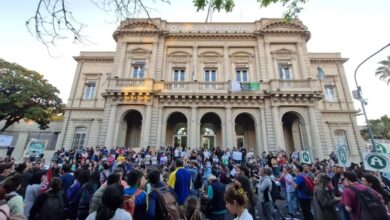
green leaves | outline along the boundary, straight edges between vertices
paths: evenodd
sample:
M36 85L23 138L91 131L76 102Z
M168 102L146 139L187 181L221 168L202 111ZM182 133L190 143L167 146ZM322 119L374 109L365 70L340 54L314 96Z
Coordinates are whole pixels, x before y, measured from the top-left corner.
M369 120L369 122L371 125L372 131L375 139L390 139L390 118L386 115L385 115L380 118L381 119ZM362 129L361 132L362 136L366 139L368 139L368 133L367 129Z
M290 19L298 18L299 15L303 9L302 5L306 3L308 1L306 0L257 0L260 4L261 7L268 7L268 6L273 4L280 3L285 7L288 9L283 13L283 17L287 20L292 20ZM193 0L194 5L197 10L197 11L202 10L204 10L206 6L209 7L210 1L211 1L211 7L215 10L221 11L222 9L227 12L231 12L235 6L234 1L235 0Z
M41 129L47 129L52 116L63 112L64 106L61 99L58 96L59 91L46 80L38 72L29 70L17 64L8 62L0 58L0 120L6 120L5 126L0 130L3 131L12 124L21 120L22 119L32 120L39 124Z
M387 59L382 61L378 63L382 65L376 69L375 75L379 76L380 80L387 81L388 86L390 83L390 56L388 56Z

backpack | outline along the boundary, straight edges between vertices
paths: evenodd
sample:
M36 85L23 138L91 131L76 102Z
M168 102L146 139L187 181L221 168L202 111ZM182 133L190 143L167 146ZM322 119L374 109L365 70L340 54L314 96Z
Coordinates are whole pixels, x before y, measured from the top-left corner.
M129 196L124 196L124 207L125 211L129 212L134 220L135 207L135 203L136 197L142 193L143 191L139 189L137 189L135 193L133 195Z
M202 176L200 172L198 172L194 183L194 188L197 189L201 188L203 184L202 180Z
M315 186L313 181L310 177L306 175L304 175L300 176L304 178L304 180L305 186L303 190L304 194L308 196L313 196L314 190L314 186Z
M157 212L160 217L155 219L164 220L175 220L180 219L180 216L179 207L177 203L176 199L173 194L169 191L167 187L166 187L158 189L154 189L154 190L157 194L157 204L158 208L159 208Z
M355 192L356 196L357 199L360 206L360 213L361 219L387 219L387 214L385 206L384 206L380 200L380 198L376 195L374 191L367 187L367 188L361 191L356 188L352 186L348 187L348 188Z
M272 184L271 195L273 201L280 200L284 200L284 199L281 195L281 186L277 184L274 180L271 180Z
M65 219L64 212L64 203L63 198L61 194L61 191L57 192L48 191L46 194L47 196L41 208L41 210L39 214L39 218L35 219L50 220Z

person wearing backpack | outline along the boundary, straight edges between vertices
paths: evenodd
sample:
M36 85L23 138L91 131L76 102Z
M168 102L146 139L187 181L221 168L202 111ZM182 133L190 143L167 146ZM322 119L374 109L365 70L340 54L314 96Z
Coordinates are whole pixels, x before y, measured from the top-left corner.
M144 219L146 210L146 192L139 188L143 175L142 171L136 170L132 170L131 172L127 174L127 182L129 186L128 188L124 189L124 209L132 215L133 219Z
M333 197L331 192L328 188L329 184L331 180L329 176L324 173L320 173L322 174L317 175L316 180L317 180L317 184L315 187L315 189L313 197L313 206L314 216L316 220L337 220L338 218L335 208L336 204L340 201L340 197Z
M258 190L258 200L261 204L263 212L264 218L268 220L273 220L274 218L272 213L273 209L273 203L271 194L272 186L272 181L270 175L272 175L272 169L268 167L264 168L260 168L259 173L260 179L257 181L259 181L256 186Z
M62 184L60 179L56 177L53 177L50 183L50 189L46 192L40 195L34 203L31 209L30 208L29 216L28 220L65 220L64 205L64 194L61 188L61 184Z
M297 173L293 187L294 186L298 193L298 201L304 217L304 220L313 220L314 218L312 213L311 212L311 205L313 197L314 186L314 182L312 180L309 176L304 174L304 168L300 165L296 165L297 171Z
M380 198L380 195L372 189L358 182L358 178L355 172L344 172L344 185L345 187L342 193L341 199L341 203L344 205L346 210L352 214L352 220L367 220L376 219L380 220L384 219L388 219L385 207Z
M147 203L146 220L175 220L180 218L179 207L176 199L176 195L174 191L164 183L160 181L161 175L158 170L153 170L148 173L147 179L151 185L152 189L147 198ZM169 201L165 199L169 199Z

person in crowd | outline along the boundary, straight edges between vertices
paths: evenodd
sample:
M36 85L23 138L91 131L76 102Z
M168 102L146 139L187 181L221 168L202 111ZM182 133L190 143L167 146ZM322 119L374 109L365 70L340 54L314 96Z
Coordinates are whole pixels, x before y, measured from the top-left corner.
M330 192L328 187L331 179L328 175L324 174L319 174L316 178L317 185L316 185L314 190L313 201L314 219L319 220L337 220L338 218L335 208L335 205L340 201L340 197L333 197L331 192Z
M83 183L81 195L78 207L78 211L77 216L78 216L78 220L85 220L89 213L90 204L94 193L96 192L100 185L100 174L97 172L93 172L90 177L88 182L84 184Z
M253 218L246 208L248 200L244 191L239 182L233 182L227 189L225 192L224 199L225 199L226 207L231 214L238 216L233 220L253 220Z
M361 183L368 187L372 188L374 190L379 194L380 194L382 198L384 203L387 204L389 203L389 194L386 192L385 191L383 186L385 186L384 184L380 182L379 178L373 175L374 174L366 173L368 174L364 174L361 178Z
M252 216L255 216L255 210L257 202L257 199L254 193L254 191L251 183L249 178L246 176L237 176L235 180L239 182L244 190L248 199L248 204L247 208L249 212Z
M50 189L44 193L39 196L34 203L29 213L29 220L65 220L64 205L64 193L61 188L62 184L60 178L55 177L51 179L50 185Z
M102 203L102 198L103 194L107 188L107 186L109 186L116 183L119 184L121 179L120 174L116 173L112 173L114 174L110 174L107 178L106 185L101 185L101 186L93 195L91 202L89 213L91 213L98 210Z
M24 205L22 196L17 193L16 191L21 187L22 181L21 175L20 175L16 173L16 174L9 176L4 182L2 187L3 187L6 192L5 198L6 202L10 209L10 212L11 216L18 215L24 215Z
M128 188L124 189L124 195L127 196L134 196L135 198L135 207L134 218L137 219L144 219L144 218L146 214L146 192L141 189L140 190L141 181L143 177L143 173L139 170L133 170L127 174L127 182L129 186Z
M8 205L6 204L8 203L3 203L1 204L0 205L0 219L9 219L10 217L10 209ZM0 201L3 201L5 199L6 191L3 187L0 187Z
M214 175L210 175L208 179L209 183L208 187L207 196L210 202L208 204L210 209L207 211L211 212L209 213L210 217L211 220L223 220L226 213L225 201L224 200L225 186L219 182L219 181Z
M286 186L285 190L286 190L286 198L288 209L288 214L295 216L296 214L297 209L296 205L297 203L297 199L295 190L293 186L294 180L292 176L292 168L290 167L286 167L288 168L283 168L283 178Z
M344 183L345 187L342 193L341 202L345 207L345 208L352 216L352 220L358 220L362 219L361 212L361 206L366 205L364 204L360 204L359 200L357 196L357 191L364 192L362 191L368 190L372 197L377 199L379 201L381 200L380 195L376 192L374 190L367 189L369 188L365 185L358 182L358 177L356 173L352 172L345 172L344 175ZM386 212L384 207L383 206L384 212Z
M201 212L200 211L200 203L197 197L191 196L187 198L184 204L183 214L184 216L184 220L203 220L203 217Z
M298 193L298 201L303 215L305 220L313 220L313 214L311 213L312 193L310 193L310 190L306 184L306 182L305 178L311 178L305 175L304 172L304 168L300 165L296 165L297 169L297 173L294 186Z
M169 175L168 184L176 193L178 200L179 205L183 205L186 198L190 195L192 186L191 175L187 170L183 168L183 161L181 160L176 160L176 170L174 171Z
M123 180L124 176L124 169L122 167L118 167L114 169L113 173L116 173L120 175L121 179L121 184L124 189L128 187L128 186L127 182ZM105 185L107 184L106 182L103 184L101 185Z
M27 220L29 217L29 213L31 208L38 197L40 193L41 186L41 182L42 182L46 174L46 172L44 171L37 171L39 172L35 172L30 180L29 184L26 189L25 197L24 202L24 214Z
M62 183L62 187L65 193L66 191L67 193L68 188L74 184L75 180L75 178L71 171L71 167L67 164L64 164L62 167L62 176L60 178Z
M97 211L90 213L86 219L89 220L132 220L132 216L122 208L124 199L123 198L123 188L121 185L117 184L114 184L107 186L107 188L103 194L102 199L102 204Z
M103 170L100 174L100 180L101 184L104 184L107 180L108 177L110 173L110 166L108 162L104 162L102 165Z
M27 186L28 185L33 174L31 163L25 162L27 163L21 163L16 165L15 169L16 173L20 175L22 180L21 186L18 188L16 192L24 198ZM39 167L38 168L39 170Z
M83 185L89 181L90 174L89 170L83 169L85 170L81 170L78 176L77 180L73 185L69 187L66 193L66 197L68 202L68 208L69 208L67 213L69 219L75 219L77 218L79 203L81 198Z
M260 179L253 178L255 179L253 180L258 181L258 182L256 186L258 190L258 200L261 204L263 212L264 218L267 219L273 220L273 213L272 215L273 209L273 203L271 194L272 186L272 180L270 176L272 175L272 169L268 167L265 168L260 168L259 173Z

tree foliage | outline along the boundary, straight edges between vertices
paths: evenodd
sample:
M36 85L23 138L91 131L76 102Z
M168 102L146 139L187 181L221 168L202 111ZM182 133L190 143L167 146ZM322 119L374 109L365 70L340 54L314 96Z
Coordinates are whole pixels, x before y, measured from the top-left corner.
M88 26L77 19L68 3L68 0L39 0L32 16L26 20L26 25L31 34L35 37L42 43L47 46L55 45L57 40L61 40L71 36L75 42L79 42L83 43L89 41L82 34L83 29ZM155 0L151 1L143 0L90 0L95 6L96 10L102 10L110 14L113 14L118 22L126 18L142 17L146 17L150 18L150 13L154 8L155 2L161 2L170 4L170 0ZM261 7L266 7L272 4L280 3L287 8L283 16L288 20L298 17L303 8L302 5L309 0L257 0ZM227 12L231 12L238 0L193 0L193 4L197 11L211 8L218 11L223 10Z
M388 86L390 83L390 56L388 56L387 59L382 61L378 63L382 65L381 66L377 68L375 74L382 80L387 81Z
M373 135L375 139L390 139L390 118L386 115L385 115L380 118L381 119L369 120L369 124L370 123L372 129ZM361 129L361 133L363 137L363 138L367 140L369 137L367 129L363 129L362 131Z
M10 125L23 119L27 120L31 120L39 124L40 129L46 129L51 120L51 117L55 115L63 112L64 105L58 95L59 91L46 80L42 75L35 71L29 70L15 63L10 63L0 58L0 121L5 120L5 123L1 131L7 129Z

